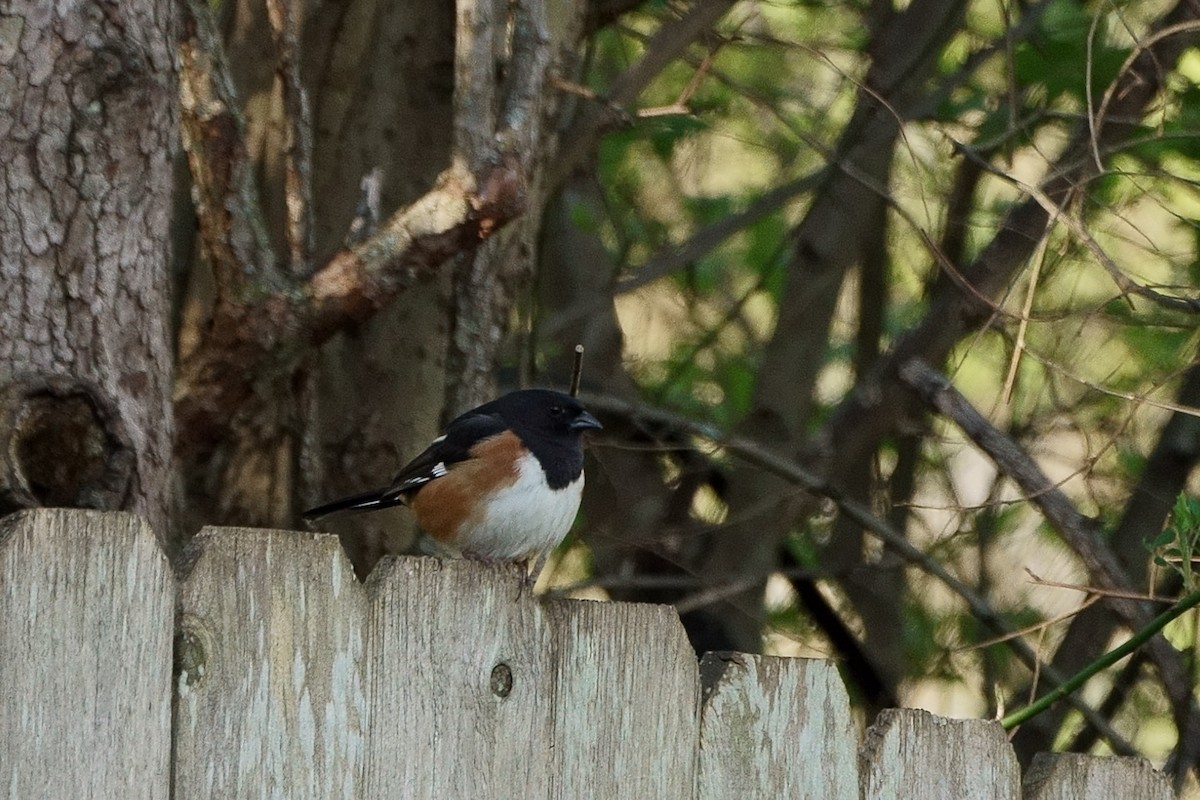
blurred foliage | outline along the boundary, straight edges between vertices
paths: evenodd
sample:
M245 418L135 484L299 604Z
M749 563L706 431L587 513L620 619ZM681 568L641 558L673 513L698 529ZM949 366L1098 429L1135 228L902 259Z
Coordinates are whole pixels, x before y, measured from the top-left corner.
M595 162L604 197L604 219L577 219L581 228L599 233L622 280L630 279L707 228L745 212L766 193L829 167L870 67L871 2L739 2L710 35L701 38L642 93L627 123L605 137ZM940 268L930 245L944 240L951 212L965 227L959 266L977 256L996 234L1005 213L1052 170L1071 129L1107 109L1114 81L1137 52L1164 3L1055 1L1025 4L973 2L938 63L921 112L904 127L890 176L883 303L876 310L884 349L911 328L928 310L928 294ZM961 392L1000 429L1009 431L1081 509L1111 531L1140 476L1200 340L1195 317L1123 295L1084 241L1066 225L1054 223L1034 264L1016 275L987 327L962 339L945 368ZM617 297L629 369L648 402L731 431L752 411L764 350L774 333L795 230L823 182L815 179L809 192L794 193L673 272ZM1078 607L1080 594L1041 585L1023 570L1064 583L1086 583L1086 573L1009 479L999 476L952 425L937 424L923 442L914 495L903 510L909 539L975 586L1018 628ZM1106 168L1067 210L1130 279L1166 294L1195 296L1200 276L1200 49L1192 49L1165 77L1165 88L1119 153L1101 153ZM1029 677L1000 647L954 655L988 636L957 599L927 578L912 576L903 600L906 686L930 680L965 682L976 695L975 713L983 713L992 695L1015 691ZM825 348L810 427L815 429L855 385L862 327L861 273L849 274ZM643 52L647 39L674 15L666 3L649 3L598 34L588 55L587 85L601 95ZM1181 570L1188 583L1200 517L1198 501L1181 498L1170 527L1154 542L1158 561ZM770 609L769 633L821 650L820 637L794 603ZM821 571L815 526L796 531L788 546L799 565ZM969 154L988 164L965 205L948 206ZM886 449L879 454L878 481L886 485L896 457ZM691 113L656 113L680 101ZM880 515L895 512L885 495L876 504ZM1049 631L1044 642L1056 643L1065 621ZM981 514L987 514L988 536L976 535ZM987 679L967 676L988 661ZM854 626L850 605L837 605Z

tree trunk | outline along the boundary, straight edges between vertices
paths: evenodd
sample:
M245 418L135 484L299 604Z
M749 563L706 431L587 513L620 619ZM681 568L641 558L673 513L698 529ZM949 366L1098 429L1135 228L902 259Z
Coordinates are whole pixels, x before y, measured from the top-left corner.
M161 0L132 0L118 4L85 2L63 5L19 1L7 4L0 21L0 223L0 452L0 513L24 507L65 506L131 510L147 517L161 536L169 534L173 426L168 255L173 166L177 140L177 78L174 64L175 22L172 3Z
M409 203L426 190L449 163L453 110L455 30L453 5L435 0L407 0L397 4L321 2L310 19L307 41L314 42L338 19L343 27L341 40L329 38L329 58L318 47L306 48L305 70L313 95L315 138L314 191L318 252L330 252L344 238L359 201L359 179L377 167L383 169L382 208L391 209ZM310 503L385 485L400 467L424 448L439 429L444 394L446 351L451 328L451 268L447 266L412 288L360 329L335 337L320 351L312 406L305 413L309 434L305 462L313 468L300 489ZM334 518L321 524L340 533L357 570L365 573L381 555L409 550L415 532L409 516L399 509L378 514Z
M222 94L221 64L203 59L187 62L184 76L198 76L194 95L206 102L185 103L185 132L198 182L204 260L197 258L183 337L181 393L192 393L179 417L192 521L292 527L298 511L332 496L385 486L402 464L424 448L447 416L486 398L514 300L529 284L527 233L516 229L487 242L504 224L537 206L544 112L553 103L542 89L551 53L573 52L582 28L582 10L547 21L540 3L462 2L455 8L430 0L406 0L402 4L314 3L304 8L249 2L227 6L222 35L235 92ZM381 555L411 549L413 529L403 511L321 521L341 535L358 571L364 574ZM388 247L347 245L350 228L363 221L361 179L377 170L381 176L375 214L412 208L414 224L387 241L418 242L407 251L375 262L370 268L356 261ZM450 207L465 209L444 236L430 234ZM232 147L212 153L212 142L231 129L238 135ZM194 26L203 49L207 10L197 5ZM227 161L224 171L202 172L213 156ZM242 113L218 114L223 96ZM248 208L235 216L224 213L229 204ZM212 386L209 399L194 390ZM264 41L274 50L263 59Z

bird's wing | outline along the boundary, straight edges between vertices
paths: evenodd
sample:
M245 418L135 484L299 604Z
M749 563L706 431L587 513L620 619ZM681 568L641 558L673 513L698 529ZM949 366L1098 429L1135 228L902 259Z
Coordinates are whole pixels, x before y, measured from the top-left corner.
M362 511L385 508L405 503L410 494L425 484L445 474L456 464L471 458L471 449L480 442L505 431L507 427L500 417L494 414L480 413L476 410L456 418L447 428L444 434L433 441L430 446L405 466L388 487L340 499L304 512L303 517L311 520L339 511Z
M505 431L507 426L499 416L491 414L467 413L451 422L444 434L433 441L427 448L404 467L384 493L384 497L399 499L431 481L446 474L453 466L472 457L471 449L480 442Z

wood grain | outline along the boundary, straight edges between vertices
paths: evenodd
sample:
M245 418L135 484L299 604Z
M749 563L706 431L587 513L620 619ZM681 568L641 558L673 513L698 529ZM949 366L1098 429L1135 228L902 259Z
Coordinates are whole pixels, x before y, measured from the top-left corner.
M693 797L699 726L699 682L695 655L673 609L665 606L587 601L564 601L547 605L555 636L556 656L553 774L559 782L555 798L655 798L661 800Z
M192 544L190 569L179 591L179 673L176 683L175 798L248 797L327 800L360 798L370 714L364 661L366 598L334 536L248 529L204 529Z
M1153 769L1149 762L1141 758L1100 757L1069 753L1042 753L1035 756L1023 782L1023 800L1075 800L1082 797L1091 800L1171 800L1175 797L1167 777Z
M860 765L863 800L893 800L897 798L954 798L958 800L1016 800L1020 795L1020 772L1014 753L998 723L979 720L945 719L917 709L890 709L882 712L867 733Z
M700 668L705 697L701 714L698 793L699 800L719 800L736 797L770 797L816 800L858 800L858 735L844 686L833 662L730 653L711 653L705 655Z
M386 559L369 578L371 691L373 728L369 746L366 798L541 798L551 796L552 710L554 701L550 630L539 604L523 590L519 571L511 565L490 567L467 561L423 558Z
M174 595L170 568L147 523L129 514L82 511L36 510L13 515L0 522L0 790L12 800L60 800L64 798L168 798L170 785L171 697L170 692Z

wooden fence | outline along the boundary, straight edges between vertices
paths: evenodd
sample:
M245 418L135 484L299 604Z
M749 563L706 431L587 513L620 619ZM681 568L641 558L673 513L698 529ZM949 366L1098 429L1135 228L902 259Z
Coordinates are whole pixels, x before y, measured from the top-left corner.
M1166 779L1142 760L1043 755L1022 778L1003 731L993 722L941 719L918 710L884 712L860 743L839 675L828 662L735 654L711 655L698 665L671 608L581 601L540 602L519 591L514 571L463 562L416 558L386 561L363 586L356 580L334 537L304 533L215 528L201 533L182 574L175 575L143 520L119 513L42 510L0 520L0 794L13 800L99 798L288 798L517 798L713 798L922 798L1071 798L1135 800L1173 797Z

